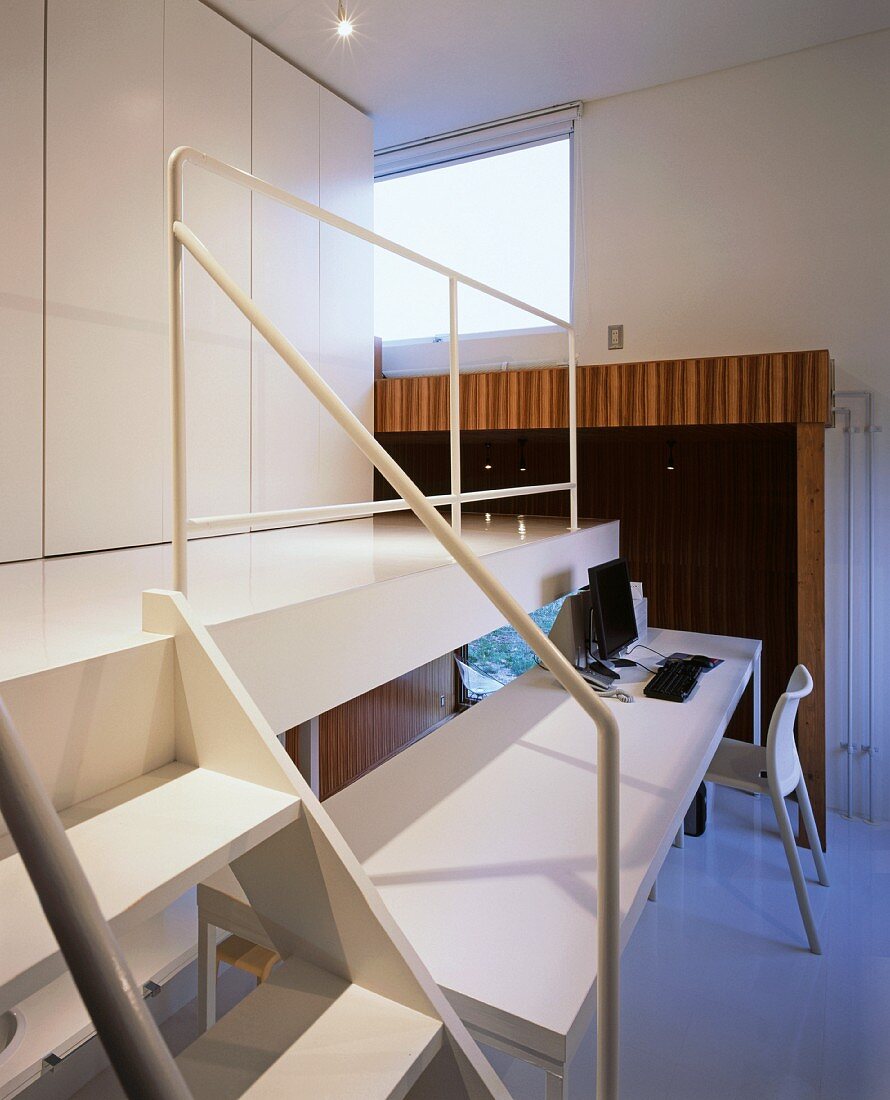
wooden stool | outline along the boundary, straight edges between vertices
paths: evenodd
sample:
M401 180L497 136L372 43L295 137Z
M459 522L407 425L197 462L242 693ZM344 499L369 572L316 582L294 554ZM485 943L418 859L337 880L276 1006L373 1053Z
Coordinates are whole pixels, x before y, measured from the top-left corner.
M216 950L217 971L220 963L224 963L256 976L258 986L267 980L275 964L280 961L280 955L272 949L255 944L249 940L236 935L231 935L217 945Z

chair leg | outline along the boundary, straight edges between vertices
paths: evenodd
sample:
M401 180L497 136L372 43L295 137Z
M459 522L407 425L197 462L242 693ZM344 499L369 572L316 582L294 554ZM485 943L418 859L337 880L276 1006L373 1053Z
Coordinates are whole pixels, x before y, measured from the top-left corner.
M216 991L218 966L216 956L216 931L199 912L198 927L197 994L198 1033L202 1034L216 1023Z
M784 799L777 790L770 788L774 808L801 915L807 935L810 951L818 955L822 953L817 930L810 906L807 889L791 824Z
M826 866L808 792L803 774L796 789L796 793L800 814L804 824L812 853L820 884L827 887L829 883Z

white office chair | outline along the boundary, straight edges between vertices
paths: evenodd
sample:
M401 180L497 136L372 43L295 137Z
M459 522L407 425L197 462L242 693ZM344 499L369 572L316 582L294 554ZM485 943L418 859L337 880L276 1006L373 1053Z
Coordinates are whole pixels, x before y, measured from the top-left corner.
M454 659L457 665L460 677L469 700L473 703L480 701L505 685L501 682L476 669L461 661L455 655Z
M797 665L784 692L780 697L772 714L765 748L726 738L721 741L705 777L706 781L754 793L768 792L771 797L810 948L814 954L821 954L821 946L809 902L806 883L785 801L788 794L795 793L821 885L828 886L828 877L811 805L794 740L794 724L799 702L812 691L813 680L805 666Z

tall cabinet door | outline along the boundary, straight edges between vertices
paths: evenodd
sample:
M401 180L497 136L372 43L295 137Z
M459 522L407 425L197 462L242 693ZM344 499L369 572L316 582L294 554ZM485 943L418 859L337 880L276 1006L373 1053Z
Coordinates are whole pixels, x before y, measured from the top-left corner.
M166 398L162 152L163 0L49 0L47 7L46 164L46 490L45 552L55 554L160 541L161 535L161 469Z
M317 503L318 447L320 406L262 337L254 331L252 349L252 511L291 509ZM257 303L313 366L319 363L319 223L260 194L253 195L252 294ZM253 45L253 173L316 205L319 198L319 85L256 41Z
M322 224L320 235L320 365L323 376L368 428L373 430L373 246ZM371 120L324 88L320 89L320 206L371 229L373 220L373 133ZM320 422L319 493L323 503L359 502L373 499L373 468L324 410Z
M188 513L191 517L242 513L250 508L250 325L189 255L185 257L184 294ZM251 164L251 38L197 0L166 0L164 106L164 141L167 154L180 145L189 145L249 172ZM184 220L240 286L250 288L250 192L190 164L184 170Z
M42 549L43 355L43 114L44 0L4 0L0 41L0 150L0 251L0 517L0 562L41 556Z

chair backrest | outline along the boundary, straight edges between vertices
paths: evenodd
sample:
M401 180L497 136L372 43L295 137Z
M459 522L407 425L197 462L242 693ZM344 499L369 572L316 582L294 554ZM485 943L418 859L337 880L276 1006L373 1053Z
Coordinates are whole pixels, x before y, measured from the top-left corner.
M777 702L770 721L767 739L767 764L770 775L784 796L797 787L802 774L794 738L794 724L800 700L811 693L814 681L806 667L798 664L792 674L786 689Z
M473 668L460 660L455 656L454 658L464 687L469 694L474 696L483 697L497 690L504 685L500 682Z

